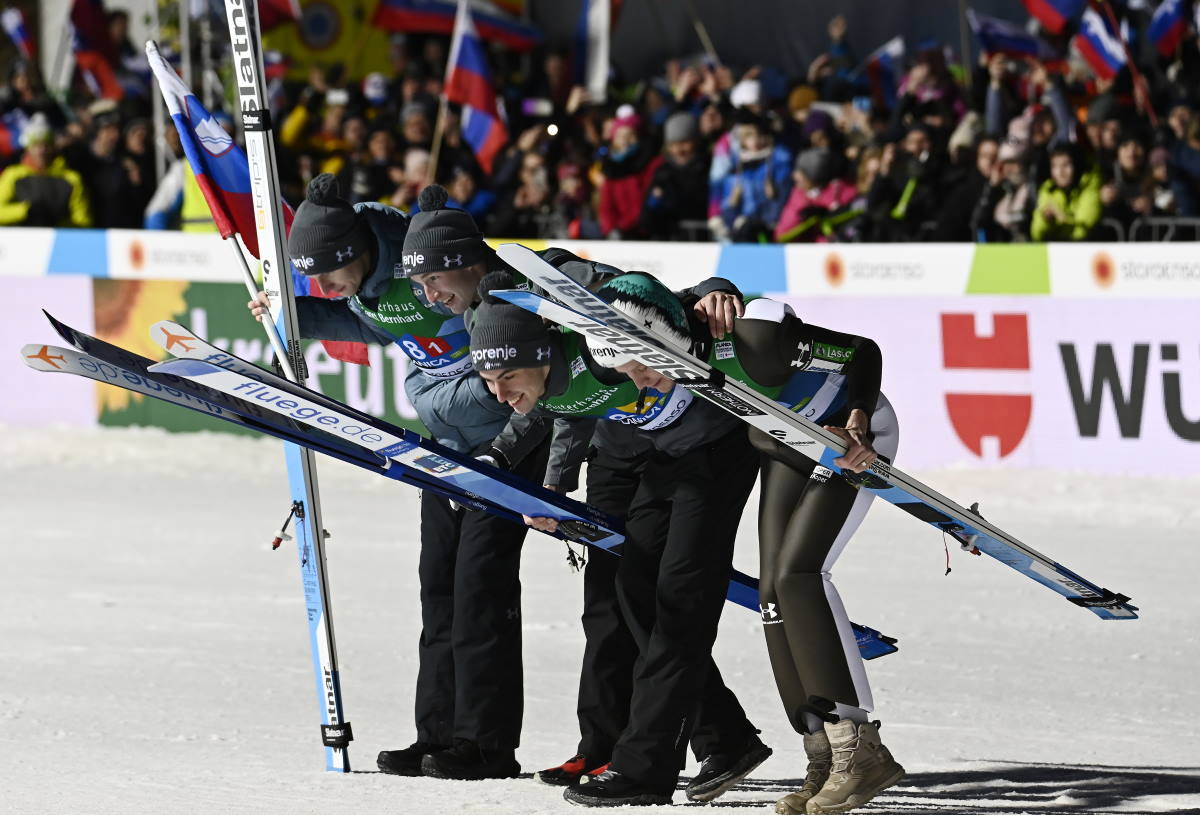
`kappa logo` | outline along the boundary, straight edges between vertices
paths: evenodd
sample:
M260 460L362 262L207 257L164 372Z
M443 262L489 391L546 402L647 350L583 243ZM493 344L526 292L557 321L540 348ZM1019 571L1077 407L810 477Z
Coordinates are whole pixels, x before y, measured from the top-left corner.
M460 253L453 257L447 255L443 255L443 259L445 268L450 268L451 266L460 267L463 265L462 254Z
M340 263L344 261L352 259L354 257L353 246L347 245L344 250L335 250L337 261Z
M315 263L315 259L307 256L303 256L298 258L292 258L292 263L300 270L307 270L312 268Z
M810 364L812 359L812 347L811 343L804 340L800 340L797 345L798 356L790 364L791 367L795 367L802 370L807 368Z
M767 603L765 606L760 604L760 613L763 624L777 624L783 622L779 618L780 616L778 612L776 603Z

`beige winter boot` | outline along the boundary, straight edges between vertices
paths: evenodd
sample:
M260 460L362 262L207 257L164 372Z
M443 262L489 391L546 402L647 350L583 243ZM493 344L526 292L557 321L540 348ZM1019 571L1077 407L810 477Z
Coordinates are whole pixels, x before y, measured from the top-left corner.
M836 724L825 724L833 756L832 768L828 779L818 793L807 802L806 813L822 813L845 812L865 804L883 790L897 783L905 774L904 769L896 762L887 748L882 745L878 732L878 722L859 723L844 718Z
M797 791L789 794L775 804L775 812L779 815L803 815L806 811L806 804L822 787L829 776L832 762L832 751L827 734L822 730L816 733L804 735L803 739L805 751L809 760L806 777L801 788Z

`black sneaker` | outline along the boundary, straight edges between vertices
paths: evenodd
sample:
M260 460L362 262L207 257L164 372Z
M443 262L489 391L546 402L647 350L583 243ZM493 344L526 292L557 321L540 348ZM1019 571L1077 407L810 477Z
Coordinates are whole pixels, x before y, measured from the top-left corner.
M772 755L773 751L760 740L757 735L753 734L743 745L741 749L731 753L716 753L705 757L697 774L686 787L685 793L688 800L702 802L712 801L733 787Z
M614 770L610 769L595 775L585 775L580 779L580 783L565 790L564 797L568 802L583 806L667 805L671 804L673 790L665 792L650 788Z
M479 780L517 777L521 770L512 750L483 750L474 741L457 738L453 747L424 756L421 762L421 775L428 777L457 780Z
M534 776L535 780L545 784L559 786L569 786L575 784L585 775L590 774L602 767L606 767L608 763L595 763L582 754L577 754L559 766L539 771Z
M405 776L418 776L422 775L421 764L423 757L427 754L441 751L447 749L446 745L418 741L409 747L401 750L381 751L377 758L377 767L381 772Z

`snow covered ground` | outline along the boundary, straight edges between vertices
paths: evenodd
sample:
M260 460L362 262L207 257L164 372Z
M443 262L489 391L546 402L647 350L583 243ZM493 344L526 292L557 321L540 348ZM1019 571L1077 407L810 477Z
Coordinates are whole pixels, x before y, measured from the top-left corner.
M0 587L0 811L19 813L517 813L573 811L558 791L526 779L472 784L392 777L374 772L376 752L410 744L418 617L416 494L409 488L325 459L320 469L345 706L356 735L351 776L325 773L295 550L268 546L289 505L278 443L212 434L173 435L155 430L14 430L0 434L0 512L6 534ZM1200 633L1199 480L1090 478L1075 474L945 471L917 474L961 502L980 500L987 517L1096 582L1133 597L1144 618L1130 623L1104 622L991 560L951 550L953 573L946 577L940 536L889 506L877 504L835 572L852 617L900 638L901 652L869 664L884 737L910 776L863 811L906 813L1119 813L1200 812ZM578 616L582 579L567 569L561 544L531 533L523 564L526 686L524 738L518 756L527 773L561 762L575 746L574 700L581 644ZM803 775L803 750L779 709L756 616L730 605L723 619L716 655L725 676L776 753L746 784L714 804L766 810ZM753 524L745 524L735 565L757 574Z

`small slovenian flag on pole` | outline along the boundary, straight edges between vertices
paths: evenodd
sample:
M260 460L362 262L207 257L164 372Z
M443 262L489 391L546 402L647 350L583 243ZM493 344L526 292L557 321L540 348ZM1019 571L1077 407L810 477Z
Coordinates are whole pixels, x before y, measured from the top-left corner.
M0 22L22 56L27 60L34 60L36 56L36 45L31 36L22 11L14 7L8 7L0 15Z
M246 154L201 103L159 52L154 42L146 42L147 58L179 136L185 155L222 238L238 234L253 257L260 257L252 198L252 190ZM325 341L323 345L331 357L344 361L367 365L367 351L362 343ZM312 280L291 269L296 295L326 296ZM282 202L285 233L290 230L295 213L286 202Z
M445 99L462 105L462 136L471 147L485 172L491 174L494 160L508 139L505 123L500 114L484 47L474 27L467 0L459 0L453 37L449 55L445 88Z
M1183 0L1164 0L1154 12L1149 28L1149 37L1154 46L1163 57L1172 57L1175 53L1186 27Z
M969 26L984 53L988 55L999 54L1017 58L1032 58L1042 62L1049 70L1057 70L1065 67L1065 59L1044 41L1009 21L980 14L969 8L966 12Z
M1054 34L1060 34L1073 22L1080 18L1089 0L1024 0L1025 9L1050 32Z
M1082 15L1080 31L1073 40L1077 49L1099 78L1108 80L1115 77L1126 64L1125 50L1118 33L1114 32L1102 15L1089 7Z

